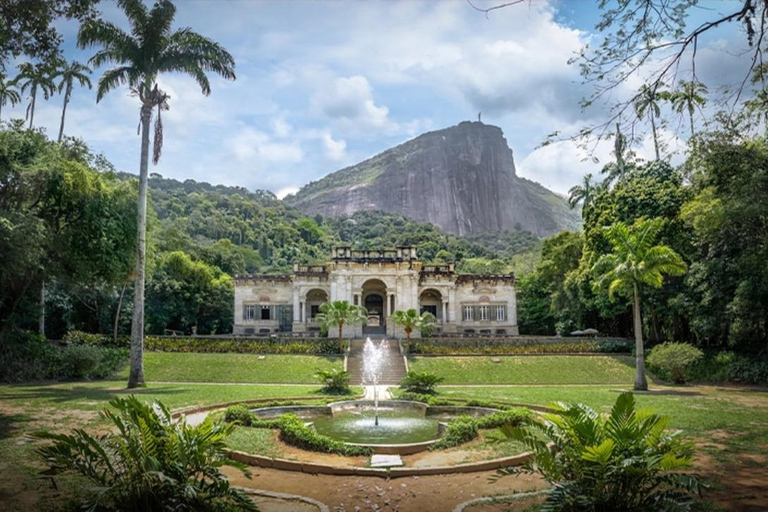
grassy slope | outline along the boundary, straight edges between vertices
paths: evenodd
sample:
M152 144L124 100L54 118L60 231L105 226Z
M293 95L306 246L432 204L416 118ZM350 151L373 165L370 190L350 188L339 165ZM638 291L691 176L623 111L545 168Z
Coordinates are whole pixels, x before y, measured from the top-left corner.
M740 452L768 454L768 444L764 444L768 436L768 395L764 393L753 393L737 390L722 390L710 388L665 388L663 395L635 395L640 408L647 408L670 417L670 427L683 429L687 434L723 444L725 448L712 446L706 450L721 460L732 460ZM557 401L578 402L586 404L603 412L608 412L618 396L618 386L551 386L544 387L530 386L508 387L441 387L439 395L451 398L469 398L496 399L518 403L537 404L547 404Z
M316 383L315 372L320 369L341 368L344 360L340 357L329 357L290 355L267 355L261 360L258 355L250 354L220 353L181 353L149 352L145 355L145 373L148 381L261 383ZM128 367L119 375L127 379Z
M632 383L634 379L634 360L627 356L552 356L517 356L445 357L426 357L410 356L409 361L409 369L416 371L426 371L435 373L445 378L444 384L625 384ZM500 363L494 363L493 359L499 359Z

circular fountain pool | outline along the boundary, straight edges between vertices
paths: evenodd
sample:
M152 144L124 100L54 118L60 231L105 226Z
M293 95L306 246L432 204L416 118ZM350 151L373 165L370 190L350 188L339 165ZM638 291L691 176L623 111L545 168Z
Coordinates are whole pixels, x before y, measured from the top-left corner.
M425 417L424 412L416 409L407 409L403 410L390 407L379 408L378 424L376 424L374 410L364 409L341 412L333 415L316 418L312 423L317 432L326 436L349 443L371 445L381 445L421 443L436 440L440 435L442 430L440 422L434 419Z

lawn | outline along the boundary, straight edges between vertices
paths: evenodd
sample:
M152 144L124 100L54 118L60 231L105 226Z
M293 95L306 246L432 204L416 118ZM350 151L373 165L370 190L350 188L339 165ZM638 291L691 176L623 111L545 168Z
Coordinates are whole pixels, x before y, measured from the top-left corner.
M409 370L431 372L445 378L444 384L631 384L634 380L634 359L628 356L608 355L586 356L570 356L549 355L545 356L485 356L463 357L427 357L413 356L409 357Z
M658 390L653 394L635 394L639 408L651 409L670 418L669 427L683 430L687 435L713 442L704 449L723 463L736 460L740 454L747 453L768 455L768 393L732 389L668 387ZM590 406L601 412L608 412L617 398L620 386L577 386L571 387L541 386L489 387L445 386L440 388L440 396L448 398L472 398L530 404L547 404L558 401L579 402Z
M265 355L226 353L191 353L147 352L145 356L145 374L148 381L162 382L259 383L316 383L315 371L335 368L342 369L343 358L335 356L279 355ZM127 379L128 371L127 366L119 375Z

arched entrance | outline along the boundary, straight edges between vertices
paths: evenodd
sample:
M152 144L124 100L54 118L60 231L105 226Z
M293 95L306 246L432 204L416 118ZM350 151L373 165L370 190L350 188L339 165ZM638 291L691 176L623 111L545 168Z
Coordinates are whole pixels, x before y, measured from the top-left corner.
M374 334L386 334L387 304L387 288L385 283L378 279L372 279L365 282L362 288L362 304L368 312L368 322L363 328L363 335Z
M305 310L303 314L303 318L305 322L315 322L316 317L319 312L319 307L324 303L328 302L328 293L322 289L311 289L306 294L304 302Z
M429 288L423 291L419 297L419 303L420 313L427 312L431 313L436 319L438 323L442 322L444 316L442 295L438 290Z

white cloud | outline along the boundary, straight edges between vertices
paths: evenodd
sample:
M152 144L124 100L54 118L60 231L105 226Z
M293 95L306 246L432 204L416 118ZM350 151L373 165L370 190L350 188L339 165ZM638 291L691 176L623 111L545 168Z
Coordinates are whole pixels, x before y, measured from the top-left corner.
M373 97L373 90L368 80L363 76L357 75L348 77L337 77L331 83L321 86L312 96L310 103L313 110L345 125L365 129L375 129L385 131L391 131L396 125L388 118L389 110L386 106L376 106Z
M291 163L298 163L303 161L305 154L301 147L295 142L288 143L275 141L266 133L248 127L240 130L229 143L229 148L240 162L248 162L256 166L267 163L271 164L278 163L282 164Z
M332 161L342 161L347 157L345 152L347 144L345 140L334 140L329 133L324 133L322 139L326 158Z
M288 195L297 193L299 189L299 187L285 187L278 190L275 194L279 199L282 199Z

